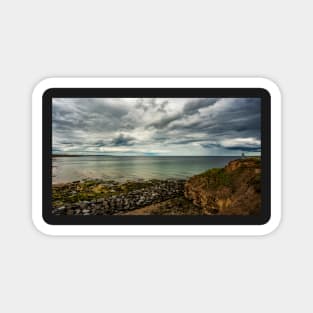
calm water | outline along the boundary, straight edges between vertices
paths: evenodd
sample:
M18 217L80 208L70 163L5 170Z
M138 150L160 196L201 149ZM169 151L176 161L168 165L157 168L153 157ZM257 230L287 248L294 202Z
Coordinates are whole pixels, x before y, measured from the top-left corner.
M69 182L86 178L98 178L108 180L114 180L119 181L143 179L157 179L178 178L183 179L215 167L223 167L231 160L240 158L239 156L225 157L150 157L126 156L128 157L96 156L83 156L79 157L61 157L53 158L53 183Z

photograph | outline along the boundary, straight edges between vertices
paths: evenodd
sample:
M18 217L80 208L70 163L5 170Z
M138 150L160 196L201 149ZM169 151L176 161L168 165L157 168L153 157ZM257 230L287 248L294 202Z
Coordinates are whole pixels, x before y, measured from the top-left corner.
M63 215L101 216L108 215L229 215L255 216L261 213L261 98L52 98L52 214L56 216Z

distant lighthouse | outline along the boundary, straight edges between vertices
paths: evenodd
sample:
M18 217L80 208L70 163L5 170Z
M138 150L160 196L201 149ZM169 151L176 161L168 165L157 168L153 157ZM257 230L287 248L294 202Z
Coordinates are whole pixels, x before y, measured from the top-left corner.
M242 152L241 157L243 160L245 158L245 154L246 153Z

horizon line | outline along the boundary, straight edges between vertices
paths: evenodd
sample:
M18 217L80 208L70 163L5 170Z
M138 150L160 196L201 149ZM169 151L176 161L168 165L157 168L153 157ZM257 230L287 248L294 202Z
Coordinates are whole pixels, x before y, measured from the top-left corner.
M54 157L73 157L92 156L101 156L120 157L242 157L242 154L234 155L122 155L102 154L51 154L53 158ZM246 154L243 156L248 157L256 157L261 156L261 154L255 155L246 155Z

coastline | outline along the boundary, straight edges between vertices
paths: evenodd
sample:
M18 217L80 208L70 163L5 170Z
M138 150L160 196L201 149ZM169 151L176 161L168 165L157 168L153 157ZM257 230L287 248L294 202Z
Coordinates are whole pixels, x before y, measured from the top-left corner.
M185 179L171 179L129 180L125 182L120 182L112 180L88 179L52 185L52 213L56 215L217 215L258 215L261 208L261 159L253 157L230 161L224 168L214 168Z

